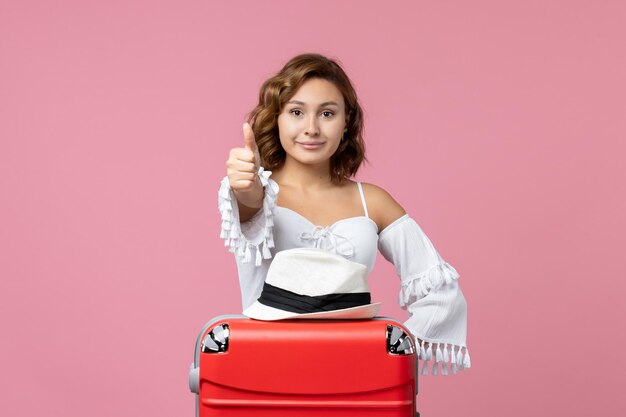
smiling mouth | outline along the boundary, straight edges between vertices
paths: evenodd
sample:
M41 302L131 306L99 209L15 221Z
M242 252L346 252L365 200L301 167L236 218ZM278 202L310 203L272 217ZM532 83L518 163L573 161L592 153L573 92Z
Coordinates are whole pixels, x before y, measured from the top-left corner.
M304 143L300 142L296 142L297 144L306 149L317 149L323 146L325 144L322 142Z

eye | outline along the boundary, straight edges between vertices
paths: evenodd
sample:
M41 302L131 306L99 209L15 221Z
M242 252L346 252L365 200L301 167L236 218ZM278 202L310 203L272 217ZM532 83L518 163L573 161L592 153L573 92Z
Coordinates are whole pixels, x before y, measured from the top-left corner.
M324 111L321 113L325 116L323 117L331 117L335 114L331 111Z
M289 111L291 112L290 113L296 116L299 116L303 113L298 109L293 109Z

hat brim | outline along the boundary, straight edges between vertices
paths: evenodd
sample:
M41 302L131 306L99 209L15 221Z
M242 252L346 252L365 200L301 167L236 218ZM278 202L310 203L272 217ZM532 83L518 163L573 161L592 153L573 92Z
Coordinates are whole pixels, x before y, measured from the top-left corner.
M268 306L257 301L243 311L243 315L257 320L272 321L287 319L358 319L371 318L375 317L379 310L381 302L375 303L349 308L336 310L301 314L287 311Z

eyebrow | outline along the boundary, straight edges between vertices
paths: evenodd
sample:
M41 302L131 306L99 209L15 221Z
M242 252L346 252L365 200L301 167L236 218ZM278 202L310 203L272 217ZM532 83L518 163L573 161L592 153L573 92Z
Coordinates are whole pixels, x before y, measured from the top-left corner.
M328 101L320 104L320 107L331 105L337 106L338 108L339 104L333 101ZM290 101L286 103L288 104L292 104L303 105L304 107L305 103L304 102L293 100Z

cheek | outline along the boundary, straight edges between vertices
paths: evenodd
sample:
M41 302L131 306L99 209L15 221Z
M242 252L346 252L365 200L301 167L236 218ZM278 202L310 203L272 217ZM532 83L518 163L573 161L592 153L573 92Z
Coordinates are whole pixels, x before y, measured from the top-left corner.
M288 148L289 148L290 144L289 146L290 140L289 142L290 132L289 125L283 121L279 118L278 123L277 122L278 127L279 141L283 149Z
M278 120L278 127L280 135L282 136L289 133L293 131L294 129L293 123L291 123L283 117L279 117Z
M290 143L288 139L285 137L285 133L283 132L282 134L279 130L279 140L280 144L283 149L287 149L290 147Z
M329 126L329 132L332 136L334 138L341 138L342 135L345 127L344 123L342 121L338 121Z

